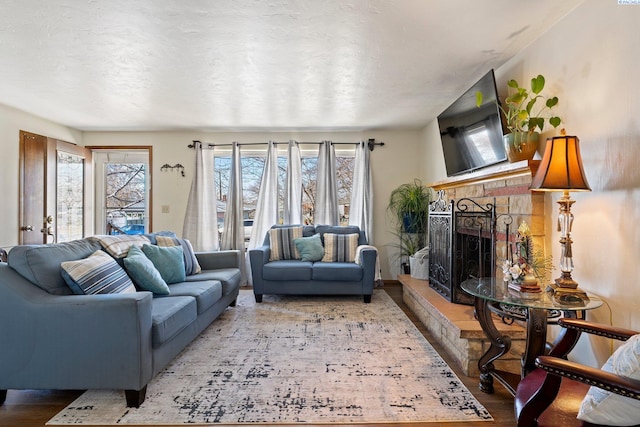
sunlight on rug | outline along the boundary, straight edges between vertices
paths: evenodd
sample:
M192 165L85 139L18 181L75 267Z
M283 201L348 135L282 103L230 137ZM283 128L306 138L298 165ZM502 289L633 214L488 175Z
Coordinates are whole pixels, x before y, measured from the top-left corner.
M49 425L135 424L144 425L170 424L255 423L363 423L428 421L489 421L493 419L384 290L375 290L371 304L364 304L360 297L327 297L265 296L262 304L256 304L251 291L242 290L236 307L230 308L207 329L149 384L146 399L140 408L126 408L123 391L89 390L50 420Z

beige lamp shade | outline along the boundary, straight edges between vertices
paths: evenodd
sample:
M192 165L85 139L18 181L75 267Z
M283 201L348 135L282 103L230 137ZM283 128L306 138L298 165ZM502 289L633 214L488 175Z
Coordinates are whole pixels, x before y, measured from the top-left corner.
M563 136L548 138L545 149L543 158L531 184L530 189L544 191L591 191L584 172L579 147L579 139L575 136Z

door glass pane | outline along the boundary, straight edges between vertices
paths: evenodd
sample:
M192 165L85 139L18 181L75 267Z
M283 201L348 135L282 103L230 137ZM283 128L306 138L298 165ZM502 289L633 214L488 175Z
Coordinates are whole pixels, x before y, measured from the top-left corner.
M83 238L84 234L84 166L84 158L79 156L58 151L57 160L57 216L56 221L57 235L56 242L64 242Z
M146 206L146 182L145 175L146 163L106 163L105 168L106 198L105 206L106 210L106 226L107 234L142 234L146 232L146 220L145 216Z

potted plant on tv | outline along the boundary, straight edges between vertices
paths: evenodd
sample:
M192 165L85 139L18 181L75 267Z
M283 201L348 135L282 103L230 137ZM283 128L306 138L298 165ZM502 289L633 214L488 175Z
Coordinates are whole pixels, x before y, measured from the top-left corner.
M554 108L558 103L558 96L548 97L541 95L546 83L543 74L531 79L530 89L523 88L514 78L508 81L509 94L505 99L504 105L499 105L506 121L505 126L511 133L504 136L504 142L509 161L513 162L533 159L539 143L539 133L544 130L545 123L549 123L553 128L557 128L561 122L561 118L552 114ZM482 102L482 92L476 92L476 105L480 106Z
M424 186L419 179L414 179L414 182L402 184L391 192L387 209L391 213L394 226L394 234L399 238L399 244L395 246L399 249L399 257L408 262L408 257L412 255L425 246L429 204L431 200L432 192L430 187Z

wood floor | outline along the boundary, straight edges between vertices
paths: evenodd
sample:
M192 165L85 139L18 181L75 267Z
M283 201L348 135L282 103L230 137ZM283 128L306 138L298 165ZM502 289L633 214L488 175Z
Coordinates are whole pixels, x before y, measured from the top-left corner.
M8 390L6 402L0 407L0 426L43 427L49 419L80 395L83 391L40 391L28 390L24 391ZM402 288L400 284L391 283L385 285L385 290L404 311L444 359L453 369L466 386L493 416L494 422L475 423L481 426L511 427L515 425L513 410L513 398L496 382L495 393L490 395L480 392L478 388L478 377L466 377L456 366L440 345L434 340L420 322L402 301ZM410 425L416 427L470 427L472 423L402 423L394 424L390 423L383 425L392 426L403 426ZM383 424L358 424L361 426L379 427ZM309 427L315 427L310 424L300 424ZM332 427L340 426L332 423Z

